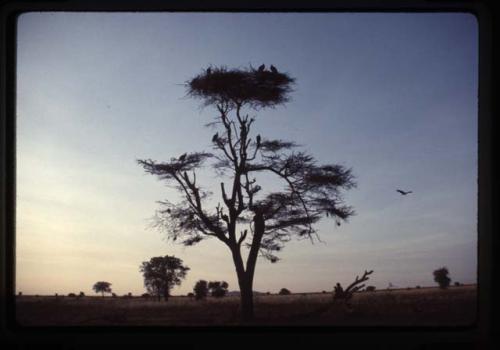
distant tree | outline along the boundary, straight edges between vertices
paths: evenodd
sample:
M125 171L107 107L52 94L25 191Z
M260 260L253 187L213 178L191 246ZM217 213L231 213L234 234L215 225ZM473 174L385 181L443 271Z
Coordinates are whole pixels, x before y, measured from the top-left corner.
M115 298L117 297L117 294L116 293L112 293L112 297Z
M203 152L184 153L165 162L159 162L149 159L137 161L145 171L176 187L184 198L179 202L162 201L156 216L156 227L165 231L173 241L180 239L184 245L191 246L207 238L217 238L229 249L236 272L240 291L241 315L243 322L253 320L253 284L257 258L261 256L273 263L278 261L277 253L294 237L314 239L318 236L314 225L323 217L331 217L338 226L354 214L354 210L343 203L342 191L354 188L355 182L351 170L339 164L318 164L314 157L303 151L294 151L298 146L295 142L266 138L254 134L252 129L256 118L249 116L249 112L266 108L272 108L287 102L295 79L276 68L272 71L253 69L228 69L224 67L211 67L186 82L187 95L202 100L204 105L214 107L217 115L210 125L218 128L211 140L215 153ZM210 207L209 192L200 186L196 172L209 160L217 172L226 175L227 182L221 181L218 196L221 200L217 206ZM261 174L274 176L281 184L263 189L256 181ZM248 247L248 255L241 251Z
M204 280L199 280L195 285L193 288L193 290L195 295L195 299L197 300L201 300L205 299L208 294L208 282Z
M324 289L322 292L322 294L326 294L327 293Z
M131 292L130 292L127 294L129 298L132 298L133 296Z
M271 294L268 290L266 293L266 295L270 295Z
M282 288L279 292L278 294L281 295L289 295L292 293L286 288Z
M80 291L79 296L80 298L85 297L85 296L84 292Z
M69 292L68 297L76 297L76 294L74 293L70 293Z
M418 285L417 284L416 289L420 289L421 287L422 286Z
M96 282L92 288L96 293L101 293L103 298L105 293L111 293L111 283L103 281L98 281L100 282Z
M376 287L374 286L367 286L365 290L368 292L372 292L375 291Z
M459 286L462 285L458 282L454 282L455 287L456 286Z
M143 274L145 287L149 293L158 297L158 301L160 301L162 295L166 302L170 295L170 291L175 285L180 285L190 268L183 265L183 261L181 259L167 255L163 257L154 257L140 266L140 270Z
M224 281L212 281L208 283L208 288L211 294L211 296L218 298L224 297L227 293L228 285L228 283Z
M144 293L140 296L143 298L148 299L150 296L150 294L148 293Z
M18 296L22 296L23 294L20 290L18 293Z
M434 281L438 283L440 288L442 289L446 289L450 284L451 280L448 275L449 275L449 270L445 267L443 267L438 269L433 272L434 276Z
M190 299L194 297L195 296L194 293L190 292L187 294L187 297L191 298Z

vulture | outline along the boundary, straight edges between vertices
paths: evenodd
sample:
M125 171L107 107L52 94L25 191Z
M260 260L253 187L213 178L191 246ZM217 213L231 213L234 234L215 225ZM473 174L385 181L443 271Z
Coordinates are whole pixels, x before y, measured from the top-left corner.
M274 73L278 73L278 71L274 65L271 65L270 68L273 74Z
M186 157L187 154L185 153L183 154L179 157L180 162L181 161L184 161Z
M217 133L213 135L212 140L212 142L217 142L218 138L218 131Z
M396 191L400 193L402 195L406 195L410 193L412 193L412 191L406 191L406 192L402 190L398 189Z
M263 72L265 68L265 64L261 64L263 65L259 66L258 70L259 72Z

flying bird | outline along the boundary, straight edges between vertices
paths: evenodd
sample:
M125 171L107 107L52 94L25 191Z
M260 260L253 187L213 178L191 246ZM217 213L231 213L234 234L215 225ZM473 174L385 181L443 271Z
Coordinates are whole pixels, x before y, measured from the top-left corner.
M263 72L265 68L265 64L261 64L263 65L259 66L258 70L259 72Z
M187 154L185 153L183 154L179 157L180 162L181 161L184 161L186 157Z
M218 138L218 131L217 133L213 135L212 140L212 142L217 142Z
M402 190L398 189L396 191L400 193L402 195L406 195L410 193L412 193L412 191L406 191L406 192Z
M270 68L273 74L274 73L278 73L278 71L274 65L271 65Z
M258 136L257 134L256 141L256 147L259 148L261 143L261 138L260 133Z

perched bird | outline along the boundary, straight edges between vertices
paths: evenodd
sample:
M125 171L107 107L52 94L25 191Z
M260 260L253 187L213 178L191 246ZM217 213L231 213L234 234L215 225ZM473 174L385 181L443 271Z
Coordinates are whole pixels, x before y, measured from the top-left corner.
M270 68L273 74L274 73L278 73L278 71L274 65L271 65Z
M210 67L206 70L206 74L209 75L211 74L211 67Z
M412 193L412 191L408 191L406 192L402 190L398 189L396 191L400 193L402 195L406 195L410 193Z
M229 222L229 217L225 214L224 214L220 217L227 222L228 220Z
M258 136L257 134L256 141L256 147L259 148L261 143L261 138L260 133Z
M185 152L184 154L182 154L179 158L180 161L184 161L187 155Z
M217 133L213 135L212 140L212 142L217 142L218 138L218 131Z
M258 70L259 72L263 72L265 68L265 64L261 64L263 65L259 66Z

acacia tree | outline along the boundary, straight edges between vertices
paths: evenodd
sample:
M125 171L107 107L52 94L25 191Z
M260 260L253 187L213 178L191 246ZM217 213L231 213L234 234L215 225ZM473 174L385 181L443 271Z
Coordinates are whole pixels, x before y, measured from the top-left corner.
M175 256L169 256L167 255L163 257L154 257L147 261L142 263L140 270L143 274L144 280L144 284L148 292L154 295L157 295L159 302L162 295L167 302L170 295L170 290L176 285L180 285L190 268L183 265L183 261Z
M93 290L97 293L101 293L104 298L104 293L111 293L111 283L104 281L97 281L93 286ZM83 293L81 292L80 292L81 294Z
M256 262L259 255L273 262L279 261L276 255L293 236L301 238L318 239L313 225L323 216L332 217L337 225L354 214L353 208L344 205L340 192L356 186L351 170L339 165L318 165L312 156L303 151L297 151L297 143L277 139L268 139L251 133L256 118L248 116L247 111L275 107L288 101L295 80L287 74L276 70L268 71L262 68L230 69L223 67L210 67L187 82L186 86L188 95L202 100L204 105L214 107L216 114L215 119L207 125L217 128L217 132L212 136L213 153L203 151L183 154L166 162L158 162L150 159L137 161L145 170L177 188L183 197L182 201L175 203L166 200L160 202L161 208L157 211L155 224L158 228L165 229L171 240L181 239L184 245L191 246L207 238L217 238L230 249L236 271L241 295L241 314L243 322L253 319L253 284ZM217 173L223 175L225 180L220 183L220 202L209 209L207 202L211 193L197 183L196 173L209 159ZM265 191L257 182L256 177L265 173L271 174L283 182L284 188L270 188ZM245 257L242 247L249 248Z

